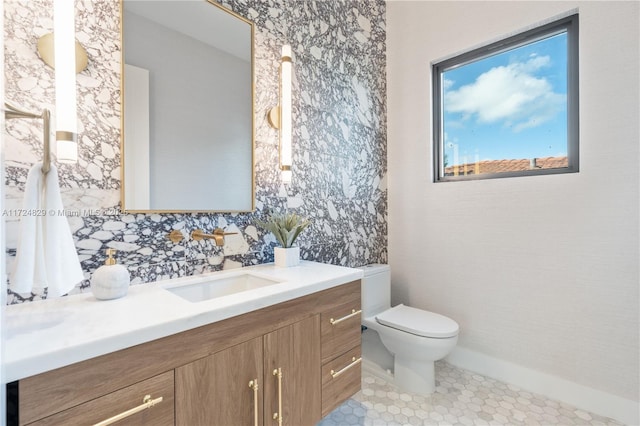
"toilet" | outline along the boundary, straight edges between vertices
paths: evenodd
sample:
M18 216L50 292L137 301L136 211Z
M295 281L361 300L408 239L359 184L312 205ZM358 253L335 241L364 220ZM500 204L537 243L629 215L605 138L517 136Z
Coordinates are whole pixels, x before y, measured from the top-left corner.
M362 325L377 332L384 346L394 357L394 382L401 389L420 394L429 394L435 391L435 379L434 362L443 358L451 352L457 343L459 327L455 321L445 316L401 304L394 307L390 307L390 269L388 265L374 264L362 267L364 274L361 287L362 309Z

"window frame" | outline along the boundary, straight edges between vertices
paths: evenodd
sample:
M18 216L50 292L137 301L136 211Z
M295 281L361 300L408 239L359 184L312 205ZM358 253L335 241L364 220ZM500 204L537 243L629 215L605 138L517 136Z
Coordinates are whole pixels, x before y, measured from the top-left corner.
M432 62L431 68L432 74L432 108L433 132L432 145L434 182L444 182L476 180L541 175L573 173L579 172L579 18L578 12L545 24L529 29L439 61ZM568 167L558 168L534 169L519 171L451 176L444 176L444 151L443 110L444 106L443 95L443 72L535 42L563 32L567 33L567 147Z

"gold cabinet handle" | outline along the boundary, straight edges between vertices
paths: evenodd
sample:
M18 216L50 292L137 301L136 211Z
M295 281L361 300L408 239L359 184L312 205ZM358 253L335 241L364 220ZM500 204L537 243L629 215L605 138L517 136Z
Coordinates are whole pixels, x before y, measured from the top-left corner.
M259 424L258 411L258 391L259 387L258 384L258 380L257 378L249 382L249 386L252 390L253 388L254 398L254 426L258 426Z
M159 397L153 400L150 395L146 395L143 399L143 404L114 416L95 424L94 426L104 426L112 424L146 409L150 408L159 403L163 401L163 397Z
M279 426L282 426L283 421L282 410L282 378L283 376L281 367L273 370L273 376L277 376L278 384L278 412L273 414L273 419L277 421Z
M330 373L332 377L332 378L336 378L354 366L358 364L362 361L362 358L360 357L356 359L356 357L352 357L352 361L350 364L343 368L337 371L331 370Z
M358 315L363 311L359 310L352 309L352 312L349 314L343 317L336 320L332 318L331 318L329 322L333 325L335 325L346 320Z

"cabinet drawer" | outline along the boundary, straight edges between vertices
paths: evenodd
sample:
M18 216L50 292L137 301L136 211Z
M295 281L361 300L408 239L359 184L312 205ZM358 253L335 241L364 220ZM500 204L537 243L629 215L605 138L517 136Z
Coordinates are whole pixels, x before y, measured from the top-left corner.
M344 354L329 362L323 365L322 370L322 416L325 416L337 407L347 399L359 391L361 387L361 347L359 345Z
M162 401L156 402L153 406L132 414L114 423L120 426L130 425L135 426L145 425L154 426L174 425L174 374L172 370L123 389L119 390L40 420L29 424L34 426L83 424L92 425L126 412L142 405L146 395L150 396L153 401L161 397Z
M348 284L351 290L342 300L329 310L322 312L321 319L322 357L322 363L332 360L355 346L360 344L361 338L361 314L357 312L361 310L360 280L352 283Z

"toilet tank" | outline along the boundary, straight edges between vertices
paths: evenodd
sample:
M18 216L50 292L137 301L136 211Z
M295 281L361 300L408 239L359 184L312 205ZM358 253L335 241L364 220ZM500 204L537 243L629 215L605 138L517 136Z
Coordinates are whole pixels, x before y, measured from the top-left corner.
M359 268L363 270L363 275L361 287L362 318L367 318L375 315L390 308L390 266L382 264L370 264Z

